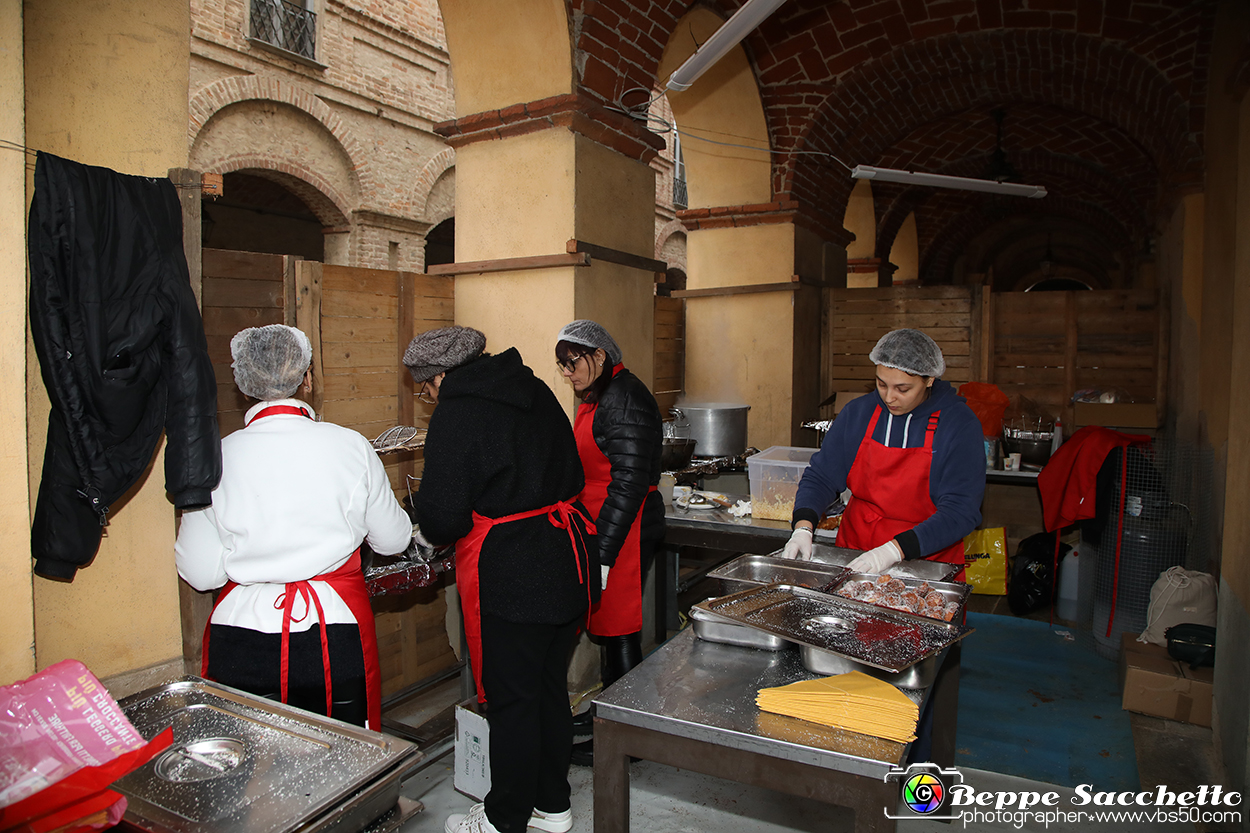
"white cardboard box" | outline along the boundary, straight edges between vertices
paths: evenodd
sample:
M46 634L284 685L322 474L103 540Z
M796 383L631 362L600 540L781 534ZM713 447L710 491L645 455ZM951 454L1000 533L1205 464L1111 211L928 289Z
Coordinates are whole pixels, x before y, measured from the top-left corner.
M490 790L489 731L487 719L477 712L476 699L472 698L456 706L455 713L456 733L454 753L455 767L453 784L456 790L481 802Z

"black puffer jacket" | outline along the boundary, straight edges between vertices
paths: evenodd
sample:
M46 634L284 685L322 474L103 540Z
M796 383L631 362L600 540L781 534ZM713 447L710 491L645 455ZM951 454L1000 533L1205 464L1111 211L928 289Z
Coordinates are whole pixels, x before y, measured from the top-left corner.
M437 545L451 544L469 533L473 524L472 513L498 518L577 498L584 481L575 441L566 415L549 386L536 378L513 347L500 355L482 357L448 372L440 385L439 403L432 414L424 454L424 471L415 504L418 524L426 537ZM483 542L478 565L481 612L519 623L563 624L586 612L589 595L597 599L599 592L598 571L588 583L578 579L590 575L588 555L584 550L575 557L568 531L553 526L546 514L494 526ZM585 538L593 547L593 535Z
M31 535L36 574L68 581L95 556L109 507L139 480L152 458L163 429L166 433L165 487L177 508L207 506L221 475L221 455L216 413L216 382L183 251L181 207L174 187L168 179L131 176L39 153L29 228L30 310L33 339L52 406L43 470Z
M654 397L643 382L626 369L622 369L614 377L600 398L592 423L592 432L596 443L611 464L611 481L607 488L607 495L596 522L599 548L599 563L612 567L641 506L645 506L642 518L641 541L644 559L665 533L665 513L663 501L658 492L648 492L649 487L657 485L661 474L662 418Z

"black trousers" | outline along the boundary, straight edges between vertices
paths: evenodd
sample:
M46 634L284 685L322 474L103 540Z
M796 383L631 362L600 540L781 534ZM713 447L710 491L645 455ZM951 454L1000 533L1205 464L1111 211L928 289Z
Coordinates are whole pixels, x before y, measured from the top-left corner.
M281 634L269 634L235 626L211 625L209 633L209 663L206 676L216 682L276 701L281 700ZM329 649L333 705L331 717L363 727L368 719L363 654L358 626L346 624L331 624L326 627ZM291 633L289 637L288 672L288 705L322 715L326 715L326 700L319 626L304 631Z
M483 612L481 619L482 643L482 677L490 735L491 789L485 799L486 816L494 827L504 833L524 831L533 809L560 813L570 808L570 788L567 778L572 746L573 731L567 691L567 665L582 617L561 625L513 623Z

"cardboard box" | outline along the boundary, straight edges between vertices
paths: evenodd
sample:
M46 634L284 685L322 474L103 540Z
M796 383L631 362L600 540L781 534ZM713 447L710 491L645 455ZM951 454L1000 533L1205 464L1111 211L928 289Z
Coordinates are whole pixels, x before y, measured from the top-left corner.
M1157 407L1155 403L1090 403L1076 402L1074 406L1074 417L1078 427L1093 425L1114 428L1128 428L1153 429L1158 427Z
M1130 711L1209 727L1211 723L1212 707L1213 668L1191 669L1188 664L1174 661L1163 646L1139 643L1134 633L1125 633L1122 637L1122 648L1120 658L1120 679L1123 692L1122 708Z
M456 733L454 752L455 769L453 783L456 790L481 802L490 790L489 729L486 717L478 713L476 698L470 698L457 705L455 712Z

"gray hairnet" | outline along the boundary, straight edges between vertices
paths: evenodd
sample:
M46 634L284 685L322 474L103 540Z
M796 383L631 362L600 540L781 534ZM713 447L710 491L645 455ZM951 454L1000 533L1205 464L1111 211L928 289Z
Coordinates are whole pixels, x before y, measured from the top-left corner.
M289 398L297 391L312 360L311 344L306 334L298 329L284 325L275 324L245 329L236 334L231 341L232 366L236 384L245 395L263 401Z
M940 348L933 339L923 332L915 329L900 329L892 331L881 337L869 355L870 361L875 364L903 371L912 375L928 377L940 377L947 368Z
M603 349L612 366L618 364L622 361L622 352L612 336L599 324L590 320L581 319L570 322L560 332L557 337L557 341L566 341L593 349Z

